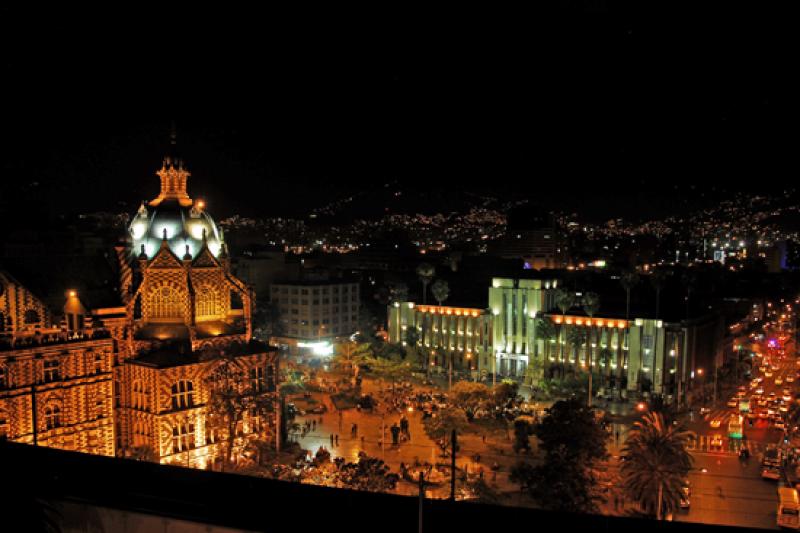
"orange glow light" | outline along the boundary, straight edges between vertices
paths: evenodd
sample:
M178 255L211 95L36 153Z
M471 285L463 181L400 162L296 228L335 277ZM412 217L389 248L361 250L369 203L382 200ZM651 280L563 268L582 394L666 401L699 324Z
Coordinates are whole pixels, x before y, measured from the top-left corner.
M625 328L625 322L623 321L618 321L617 323L617 327L620 328Z
M570 317L568 318L566 318L566 323L571 325L573 323L573 319Z
M581 319L576 319L576 324L579 325L583 325L583 320ZM587 325L591 325L590 324L587 320Z
M600 327L603 327L604 325L604 320L600 319L597 319L596 321L596 325Z
M562 321L561 318L556 318L555 321L557 324L561 324Z

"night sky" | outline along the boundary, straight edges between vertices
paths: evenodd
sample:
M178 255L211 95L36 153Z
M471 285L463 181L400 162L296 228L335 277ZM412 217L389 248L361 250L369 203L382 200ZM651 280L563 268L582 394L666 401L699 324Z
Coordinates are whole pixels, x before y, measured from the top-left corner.
M101 25L94 18L64 25L58 15L35 20L36 32L30 33L31 13L4 12L6 100L2 188L4 214L22 217L41 207L47 212L127 211L158 193L155 173L167 146L170 119L177 120L180 150L192 172L190 195L209 198L209 208L218 217L232 214L301 216L328 200L394 180L415 188L456 188L495 193L505 198L528 197L538 204L570 208L601 218L659 215L675 196L692 194L690 187L769 192L791 187L796 177L797 113L796 57L780 13L711 11L638 11L637 3L565 2L551 11L433 16L375 16L372 23L340 14L347 23L335 23L325 17L284 19L243 12L211 14L199 21L185 15L113 14Z

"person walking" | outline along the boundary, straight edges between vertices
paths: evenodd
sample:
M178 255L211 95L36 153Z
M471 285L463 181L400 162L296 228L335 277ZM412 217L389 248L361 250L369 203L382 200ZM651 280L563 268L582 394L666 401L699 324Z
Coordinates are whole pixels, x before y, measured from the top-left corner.
M335 436L335 445L338 446L339 444L339 436L337 433Z
M332 447L334 444L334 434L330 434L330 441Z

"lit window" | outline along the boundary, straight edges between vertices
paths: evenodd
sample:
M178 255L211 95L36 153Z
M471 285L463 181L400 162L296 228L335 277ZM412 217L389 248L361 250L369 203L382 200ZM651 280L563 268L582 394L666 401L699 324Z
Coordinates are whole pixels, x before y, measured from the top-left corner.
M195 445L194 432L194 424L190 423L186 423L173 427L172 453L177 453L183 451L194 449Z
M55 404L45 407L45 425L47 430L56 428L61 427L62 423L61 418L61 410L59 406Z
M172 386L171 390L172 396L172 409L181 409L193 407L193 382L186 380L180 380Z
M60 370L59 372L60 365L59 360L54 359L44 361L44 382L47 383L57 381L60 379Z

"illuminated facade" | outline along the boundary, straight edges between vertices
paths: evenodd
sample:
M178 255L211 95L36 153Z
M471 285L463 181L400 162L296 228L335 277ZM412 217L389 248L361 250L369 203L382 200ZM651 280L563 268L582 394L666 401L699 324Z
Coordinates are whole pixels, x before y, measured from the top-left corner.
M554 295L558 284L558 280L494 278L489 291L489 305L493 318L492 351L497 359L488 371L504 376L521 378L527 374L533 352L534 336L534 321L537 315L554 307Z
M112 370L115 344L107 330L95 327L74 293L69 292L63 311L62 323L54 323L52 315L39 298L24 287L8 273L0 271L0 410L0 437L16 441L104 455L114 454L112 388Z
M432 371L443 372L448 370L451 363L456 371L469 373L473 378L490 363L492 342L492 316L484 309L429 305L417 305L412 302L398 302L388 307L389 327L389 342L407 345L410 329L416 330L416 342L418 349L424 352Z
M0 272L0 436L19 441L107 455L138 455L158 461L205 468L221 457L224 428L220 429L219 415L209 411L209 400L221 382L219 376L235 368L235 390L254 405L265 405L276 398L279 372L277 350L252 339L251 313L254 303L251 290L231 273L226 246L211 217L205 212L203 202L193 202L185 190L189 173L175 155L165 158L160 172L161 190L157 198L140 208L129 228L131 246L116 249L120 282L120 306L86 310L74 291L69 291L59 326L42 302L7 274ZM230 426L235 433L233 459L243 452L250 440L277 438L277 418L255 408L240 411Z

